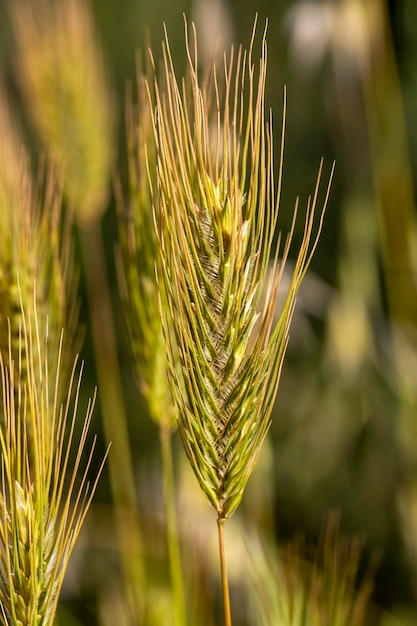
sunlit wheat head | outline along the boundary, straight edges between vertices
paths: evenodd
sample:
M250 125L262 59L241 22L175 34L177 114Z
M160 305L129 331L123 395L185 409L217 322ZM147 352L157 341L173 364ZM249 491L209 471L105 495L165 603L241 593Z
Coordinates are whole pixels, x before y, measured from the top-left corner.
M274 253L282 172L283 138L281 144L281 161L276 173L274 168L272 115L265 112L265 93L267 58L266 31L259 45L255 25L248 51L232 49L222 67L202 68L205 79L200 78L196 34L186 42L188 60L185 78L177 80L166 35L163 50L164 80L155 79L154 128L157 156L157 189L154 194L156 222L161 256L160 277L167 295L167 307L162 307L170 365L170 375L180 431L186 452L201 487L222 520L228 518L237 507L269 426L271 412L277 391L296 295L317 242L318 234L311 244L321 167L313 197L308 203L304 234L298 250L290 286L278 322L273 326L275 301L292 236L292 231ZM267 271L271 254L275 255L272 272Z
M19 338L20 352L17 360L12 359L14 341L9 323L9 356L5 361L0 351L2 398L0 409L0 443L1 457L0 516L0 623L5 626L32 625L52 625L59 595L70 557L93 496L102 465L90 484L88 476L95 446L95 439L91 442L88 435L95 398L88 402L81 429L75 425L80 412L79 403L82 370L75 361L69 384L63 393L64 403L60 405L60 361L62 349L58 352L56 365L48 363L47 336L41 335L35 296L31 304L22 302L20 334ZM56 377L50 382L50 366ZM27 365L21 372L22 361Z

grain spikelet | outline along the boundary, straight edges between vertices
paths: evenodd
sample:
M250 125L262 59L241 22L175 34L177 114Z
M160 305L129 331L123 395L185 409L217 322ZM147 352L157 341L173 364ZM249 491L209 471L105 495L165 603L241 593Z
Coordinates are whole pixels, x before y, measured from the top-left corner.
M5 363L8 358L8 338L7 319L11 325L12 350L13 360L19 364L19 330L21 326L21 296L25 302L32 299L36 282L36 300L41 336L48 334L48 346L51 364L56 362L59 348L61 330L65 327L67 339L63 359L63 368L67 373L71 366L72 356L80 337L77 327L78 317L78 304L76 296L78 276L74 269L73 258L71 224L62 213L62 192L55 173L44 161L39 166L37 180L33 182L30 159L20 141L17 125L11 114L6 100L3 96L0 100L0 349ZM19 365L20 373L24 372L26 366L23 358ZM16 279L19 275L19 289ZM20 358L24 356L20 350Z
M89 402L80 436L76 436L75 424L78 408L82 369L78 372L75 362L69 385L65 390L64 405L59 405L60 386L59 373L62 350L58 351L57 364L50 364L57 375L53 381L49 381L50 371L46 338L39 336L39 322L35 304L21 309L20 358L26 360L25 378L17 374L17 366L12 357L14 341L9 335L9 357L6 363L0 353L0 364L2 387L0 434L1 461L0 516L0 624L7 626L23 626L28 624L49 626L53 623L59 594L69 559L93 496L102 465L93 483L89 484L87 476L93 456L95 439L89 451L85 449L95 399Z
M163 427L171 430L175 423L175 415L169 385L165 344L159 312L159 299L165 297L159 291L156 279L155 267L159 260L158 244L153 221L152 201L148 178L148 171L155 179L156 173L156 158L151 115L145 77L138 63L137 90L137 102L133 103L132 90L128 90L126 112L129 188L128 197L124 198L119 185L117 189L120 251L118 257L119 283L134 361L136 377L152 418Z
M155 110L153 120L157 154L158 187L155 192L156 218L161 256L161 276L167 296L167 308L163 311L170 362L170 374L181 436L189 459L202 489L222 520L227 519L237 507L269 427L271 410L276 396L296 295L317 242L318 234L312 241L313 220L317 202L321 165L314 195L308 204L304 234L297 256L294 272L281 314L275 326L273 320L276 296L290 245L293 229L285 241L279 259L277 250L272 272L266 276L276 230L282 172L283 138L276 194L274 186L272 117L265 114L265 91L267 56L266 32L262 39L259 63L254 62L256 23L248 51L232 49L222 68L214 66L211 71L211 89L206 88L207 82L200 84L196 34L192 43L187 39L188 64L186 78L177 81L166 36L164 46L164 89L155 77ZM266 302L261 306L261 295L266 290ZM175 366L179 352L180 367Z

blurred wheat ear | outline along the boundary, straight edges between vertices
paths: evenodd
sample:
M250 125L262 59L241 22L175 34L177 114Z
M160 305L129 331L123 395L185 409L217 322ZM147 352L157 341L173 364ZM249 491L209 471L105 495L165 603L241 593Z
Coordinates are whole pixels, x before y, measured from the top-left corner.
M103 60L88 1L72 0L51 3L46 0L11 3L11 15L17 47L18 74L28 111L40 140L48 154L52 154L63 180L66 196L79 224L88 227L98 219L106 206L113 147L114 112Z
M340 534L337 516L331 515L323 530L322 536L314 552L302 541L294 542L278 552L273 545L262 546L258 538L251 536L248 545L250 560L249 574L251 579L248 591L253 598L255 611L259 618L255 622L266 626L320 626L327 624L334 626L364 626L369 618L368 611L377 561L374 557L368 565L365 574L360 574L362 557L362 543L358 538L349 539Z
M119 230L119 246L117 260L119 284L133 358L136 377L151 417L161 428L171 431L175 427L176 421L168 377L168 368L164 337L159 312L159 299L165 300L164 292L159 289L157 284L155 268L159 263L159 253L153 218L152 200L148 175L152 176L154 187L156 175L156 157L150 105L148 96L146 78L138 60L137 91L137 103L133 100L132 90L128 89L126 100L126 133L128 160L128 193L124 196L120 185L116 186Z
M95 399L89 401L80 435L75 434L82 370L75 361L69 384L66 388L63 405L59 405L60 385L59 375L62 344L55 363L49 364L47 340L39 331L41 327L36 310L36 295L31 304L21 302L21 327L19 337L20 352L16 362L12 357L15 341L9 324L9 358L5 362L0 351L0 365L2 384L2 397L0 431L1 464L0 515L0 624L7 626L21 626L28 624L49 626L53 623L60 591L71 554L91 502L104 461L104 459L91 485L88 476L95 446L95 438L91 446L86 443ZM27 365L23 377L19 367L23 360ZM57 377L49 382L50 365Z
M125 577L127 600L138 624L143 620L144 603L142 563L138 557L141 553L141 533L137 521L129 514L136 506L136 492L124 403L106 261L100 219L107 206L108 192L114 145L114 121L116 116L107 74L89 0L68 0L53 2L46 0L30 0L10 4L17 47L18 74L35 130L48 153L52 154L62 178L64 190L69 206L80 229L80 245L86 282L91 329L100 394L101 411L106 439L112 442L113 450L109 464L110 481L117 511L126 511L126 515L117 515L118 538Z
M175 624L179 626L186 623L179 535L177 525L175 505L175 488L172 455L171 435L175 428L176 418L168 377L168 365L163 330L159 312L159 301L165 301L164 291L157 286L155 268L159 262L158 243L154 227L152 201L148 173L151 177L154 185L156 176L156 155L151 113L146 80L141 64L138 59L137 92L137 102L133 100L131 89L127 92L126 111L126 134L128 158L128 193L123 195L120 184L116 186L119 229L118 267L119 287L121 293L136 377L150 416L159 427L165 507L167 539L174 604ZM148 66L148 76L152 71Z
M236 509L269 427L271 410L276 396L296 295L316 246L323 219L323 208L317 234L311 243L322 165L319 171L314 197L308 202L304 233L297 255L294 271L279 319L274 327L275 302L294 227L284 242L281 259L276 251L272 270L267 274L277 223L282 174L283 130L277 194L274 187L273 142L272 116L265 115L265 90L267 59L266 28L263 36L259 61L254 63L256 21L248 53L240 48L224 58L224 68L204 69L205 80L200 82L195 28L192 46L186 38L188 62L186 77L177 82L166 34L163 48L164 86L155 78L155 110L153 119L157 156L157 186L155 215L161 256L161 277L167 297L167 306L163 311L172 387L183 444L201 488L217 512L222 570L224 566L223 523ZM227 587L223 576L226 624L231 623ZM323 203L326 207L330 184ZM266 301L261 305L263 291Z
M34 280L36 283L36 305L38 313L39 333L43 336L48 333L48 351L51 365L57 361L62 327L66 329L66 340L61 357L61 376L69 377L73 356L79 346L80 334L78 327L78 303L76 295L78 283L78 273L74 266L71 223L62 212L62 191L56 172L51 164L42 159L38 167L37 180L33 180L30 158L21 142L18 125L11 112L4 91L0 89L1 94L0 101L0 348L5 362L9 357L7 320L10 321L13 344L12 357L17 363L19 356L19 329L21 325L21 297L26 302L32 300ZM20 293L15 279L19 275Z

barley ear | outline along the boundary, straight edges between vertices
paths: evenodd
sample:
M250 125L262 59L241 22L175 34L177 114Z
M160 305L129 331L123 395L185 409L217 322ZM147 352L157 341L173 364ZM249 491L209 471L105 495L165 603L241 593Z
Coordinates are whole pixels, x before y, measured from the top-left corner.
M75 362L69 384L66 388L64 405L60 405L60 363L62 348L58 352L57 363L50 366L47 347L47 338L40 335L35 295L31 304L21 303L20 355L17 362L12 359L14 341L9 324L9 358L5 361L0 351L0 366L2 390L0 433L1 467L0 504L0 623L4 626L21 626L26 624L52 626L60 591L71 554L92 499L102 467L101 465L92 483L87 479L96 443L86 444L95 398L89 402L80 435L75 434L82 371ZM23 378L18 371L18 363L23 358L28 365ZM49 381L50 371L56 372L55 380Z
M314 195L308 205L305 227L289 288L279 319L274 326L275 303L293 232L289 234L268 275L268 266L276 233L282 172L283 130L277 192L274 188L272 117L265 114L265 89L267 58L266 29L262 38L259 61L255 63L256 23L248 50L238 49L225 56L223 68L212 67L212 90L200 84L196 34L192 45L187 38L188 67L185 78L177 81L166 35L164 45L164 89L159 88L160 82L155 78L155 110L153 118L157 156L158 202L155 212L161 259L161 280L166 293L167 305L163 314L170 368L170 379L178 415L178 424L185 450L201 487L222 521L230 517L238 505L270 424L270 415L276 395L297 293L320 234L312 238L321 167Z

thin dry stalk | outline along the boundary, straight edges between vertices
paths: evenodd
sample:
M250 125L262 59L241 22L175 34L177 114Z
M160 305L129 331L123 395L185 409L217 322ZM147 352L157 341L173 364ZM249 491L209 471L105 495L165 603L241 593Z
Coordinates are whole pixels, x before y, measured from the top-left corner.
M227 564L225 552L224 527L224 520L217 518L218 528L219 550L221 573L222 588L225 620L225 626L232 626L231 615L230 596L229 591L227 569Z

